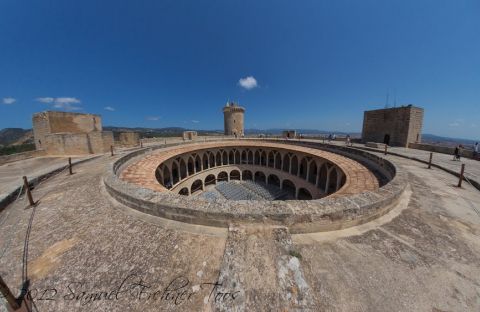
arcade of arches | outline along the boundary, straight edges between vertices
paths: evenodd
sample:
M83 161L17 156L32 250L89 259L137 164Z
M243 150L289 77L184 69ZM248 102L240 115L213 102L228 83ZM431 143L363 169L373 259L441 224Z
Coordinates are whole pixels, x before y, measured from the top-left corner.
M164 161L157 167L156 176L158 182L168 189L182 195L190 195L205 190L206 186L216 184L221 181L242 180L248 180L276 186L289 192L297 199L314 199L323 197L338 191L345 183L345 173L334 163L322 158L305 153L283 149L279 149L251 147L226 147L198 150L178 155Z

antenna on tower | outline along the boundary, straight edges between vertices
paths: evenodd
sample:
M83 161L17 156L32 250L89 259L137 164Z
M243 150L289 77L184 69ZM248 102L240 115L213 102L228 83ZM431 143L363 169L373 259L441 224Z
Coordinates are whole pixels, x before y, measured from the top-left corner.
M388 108L389 106L389 90L387 87L386 101L385 108Z
M394 107L398 106L397 105L397 104L396 89L395 87L394 92Z

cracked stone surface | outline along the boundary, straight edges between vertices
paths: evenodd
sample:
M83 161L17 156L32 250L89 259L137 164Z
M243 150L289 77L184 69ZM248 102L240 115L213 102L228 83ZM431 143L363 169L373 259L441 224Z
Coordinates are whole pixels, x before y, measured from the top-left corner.
M108 165L115 157L104 156L75 166L75 175L60 174L43 182L32 191L39 204L34 208L28 207L23 196L0 213L0 275L17 296L20 292L25 268L23 261L26 240L28 244L26 276L30 281L30 292L39 311L480 311L480 192L466 183L462 189L455 187L458 178L437 169L427 170L424 164L398 157L388 156L408 174L409 190L389 213L368 223L343 230L322 233L290 234L285 228L265 225L233 224L226 230L168 221L130 209L112 199L105 190L102 181ZM6 311L4 299L0 299L0 311Z

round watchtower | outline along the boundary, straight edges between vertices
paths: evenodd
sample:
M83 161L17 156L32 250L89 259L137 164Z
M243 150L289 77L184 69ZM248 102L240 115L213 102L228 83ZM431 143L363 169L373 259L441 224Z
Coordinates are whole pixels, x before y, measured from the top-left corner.
M233 102L227 102L226 106L223 108L224 116L224 135L244 136L244 118L245 108L244 108Z

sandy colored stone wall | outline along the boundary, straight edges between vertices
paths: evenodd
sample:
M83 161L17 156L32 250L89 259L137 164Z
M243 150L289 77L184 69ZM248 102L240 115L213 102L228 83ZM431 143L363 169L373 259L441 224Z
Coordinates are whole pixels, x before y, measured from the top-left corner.
M35 146L37 150L41 150L45 148L45 136L51 132L50 129L48 120L48 116L45 111L41 113L37 113L33 115L32 120L34 139Z
M409 143L421 142L421 133L423 122L423 109L421 108L410 106L406 106L404 107L392 108L367 111L364 112L364 119L362 135L362 140L365 142L376 142L383 143L386 137L389 136L389 145L394 146L402 146L407 147Z
M113 132L109 131L103 131L101 132L102 140L102 150L97 152L100 153L105 153L110 151L110 147L114 145L114 139Z
M72 113L66 112L60 112L51 111L47 112L50 128L50 132L53 133L71 132L72 133L87 133L95 131L102 131L102 127L101 118L99 115L91 114Z
M197 132L195 131L184 131L183 134L183 139L186 140L195 140L197 137Z
M113 144L113 133L108 131L104 132L95 131L97 132L85 133L63 133L49 134L45 136L45 149L49 155L80 155L102 153L108 152Z
M118 134L118 144L119 144L123 146L135 146L139 145L140 139L140 134L137 132L129 131L127 132L122 132Z
M99 115L52 111L47 111L34 114L32 118L34 137L37 150L45 150L45 153L51 155L78 155L107 152L113 144L113 132L103 132L102 129L101 117Z

